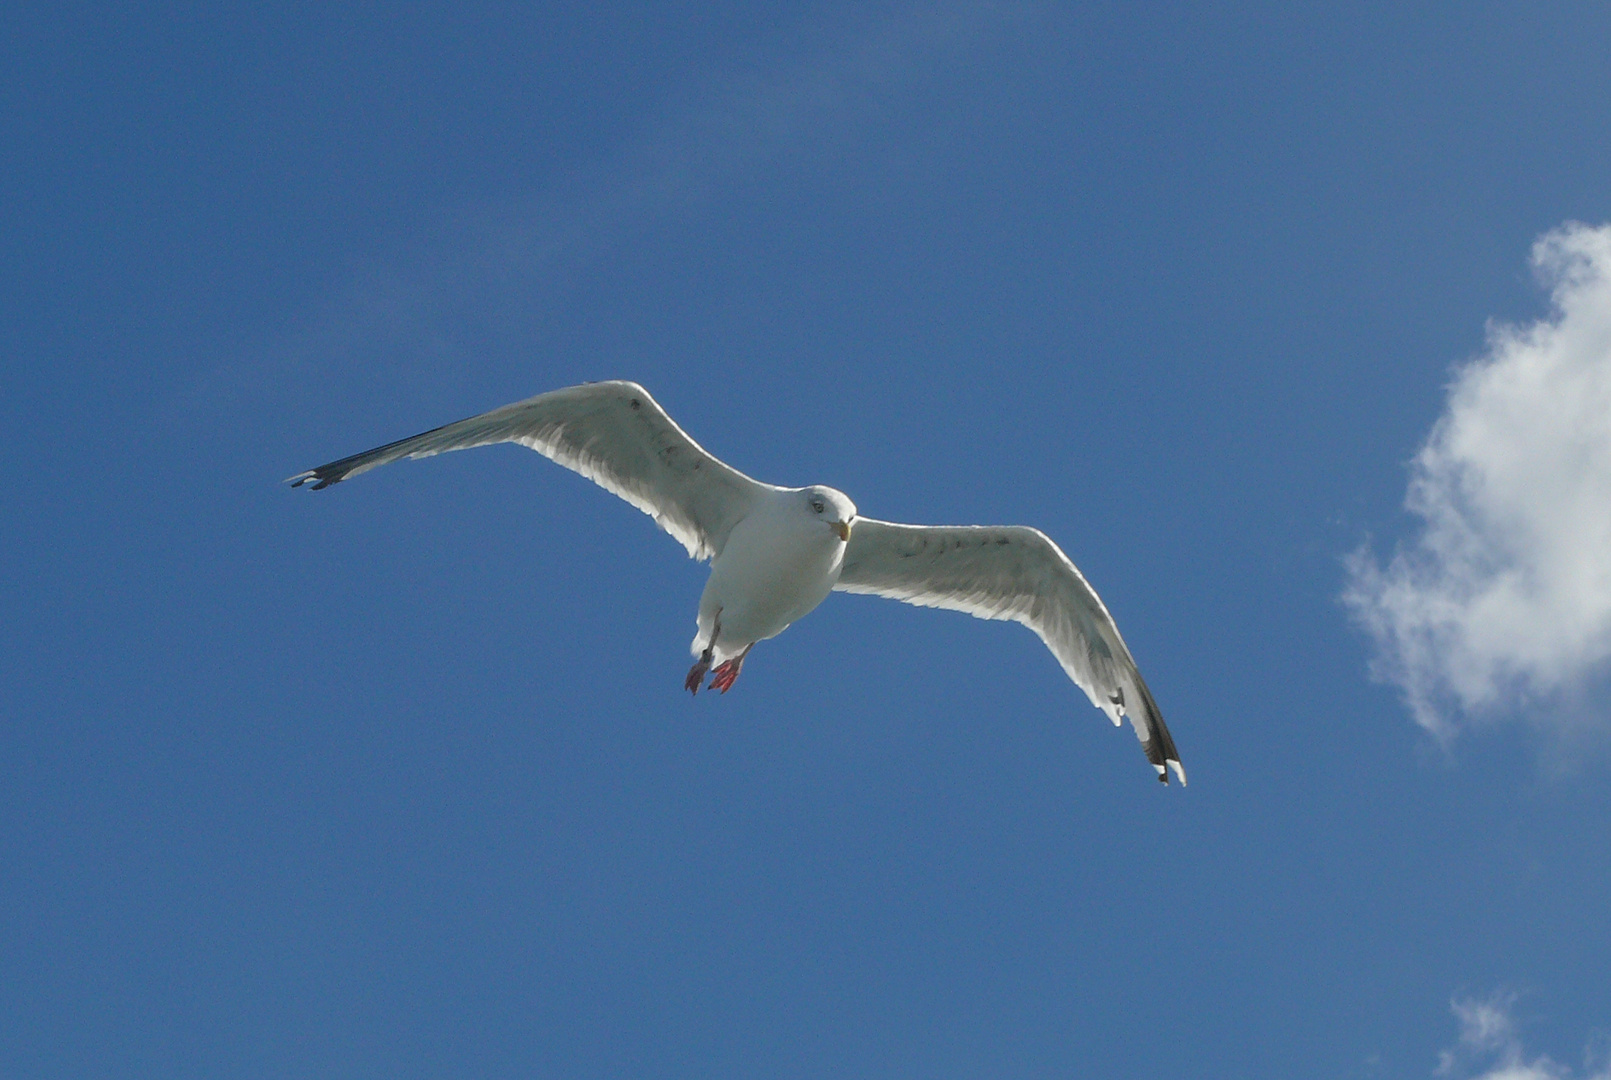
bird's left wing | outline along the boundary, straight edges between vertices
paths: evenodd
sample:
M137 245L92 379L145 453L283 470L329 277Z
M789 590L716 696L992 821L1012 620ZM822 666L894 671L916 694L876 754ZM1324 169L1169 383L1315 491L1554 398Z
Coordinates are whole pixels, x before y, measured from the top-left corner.
M912 604L962 611L985 619L1012 620L1026 625L1042 639L1070 677L1117 725L1127 715L1161 781L1167 783L1169 767L1185 785L1185 774L1170 733L1153 698L1104 604L1066 555L1042 532L1028 527L950 526L914 526L856 517L836 590L895 598Z
M550 392L327 464L287 479L293 487L311 482L315 491L392 461L505 442L520 443L585 476L650 515L695 558L703 560L719 554L731 529L769 488L725 464L694 442L640 385L625 380L584 384Z

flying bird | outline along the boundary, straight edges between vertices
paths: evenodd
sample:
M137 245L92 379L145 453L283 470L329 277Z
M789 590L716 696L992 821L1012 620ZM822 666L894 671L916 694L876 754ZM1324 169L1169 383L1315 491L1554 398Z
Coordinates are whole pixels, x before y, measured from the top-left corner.
M1160 781L1187 780L1169 729L1104 603L1061 549L1039 530L1018 526L918 526L866 518L842 491L819 485L791 489L758 482L712 456L689 437L641 386L628 380L584 384L546 393L299 473L285 482L319 490L392 461L505 442L520 443L587 477L649 515L697 560L712 562L700 603L686 689L695 694L706 684L726 694L755 644L776 636L835 591L875 594L917 605L962 611L984 619L1018 621L1037 633L1072 679L1116 725L1129 718Z

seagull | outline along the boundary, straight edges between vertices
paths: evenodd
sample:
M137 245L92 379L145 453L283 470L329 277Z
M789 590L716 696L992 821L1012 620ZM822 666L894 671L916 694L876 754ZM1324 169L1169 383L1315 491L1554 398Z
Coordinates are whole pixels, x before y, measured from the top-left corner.
M1064 552L1038 529L1019 526L920 526L864 518L847 495L829 486L781 487L756 481L716 458L690 439L640 384L607 380L552 391L299 473L285 481L293 487L325 488L392 461L506 442L522 444L596 482L650 516L697 560L712 563L701 599L685 689L696 695L705 684L725 695L755 644L774 637L818 606L833 591L872 594L923 606L962 611L983 619L1016 621L1034 630L1085 695L1118 726L1128 717L1159 780L1167 785L1171 769L1184 786L1186 776L1164 719L1105 605Z

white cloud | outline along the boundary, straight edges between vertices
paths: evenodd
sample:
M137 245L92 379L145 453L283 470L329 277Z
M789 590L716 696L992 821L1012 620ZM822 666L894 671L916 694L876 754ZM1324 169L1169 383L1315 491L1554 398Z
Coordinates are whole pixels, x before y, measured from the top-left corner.
M1456 997L1450 1005L1461 1026L1460 1038L1454 1046L1441 1052L1435 1075L1463 1080L1573 1080L1574 1071L1544 1055L1529 1060L1523 1049L1511 1012L1517 999L1513 993L1496 992L1484 1000ZM1591 1063L1579 1080L1611 1080L1611 1064L1602 1063L1597 1071Z
M1611 659L1611 228L1568 224L1536 241L1532 263L1553 297L1550 316L1528 325L1490 325L1486 353L1456 371L1445 410L1414 460L1405 507L1423 520L1420 535L1383 566L1364 548L1348 559L1350 584L1343 598L1375 641L1374 674L1401 687L1417 722L1442 738L1455 732L1455 714L1468 719L1522 707L1559 729L1589 723L1611 729L1604 713L1590 718L1568 704L1609 669Z

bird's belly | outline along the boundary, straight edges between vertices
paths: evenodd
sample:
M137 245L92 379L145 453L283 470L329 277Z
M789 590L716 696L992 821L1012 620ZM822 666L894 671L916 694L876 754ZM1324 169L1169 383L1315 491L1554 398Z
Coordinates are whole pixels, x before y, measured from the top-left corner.
M719 612L721 631L718 645L736 649L748 643L772 637L821 603L831 591L842 562L842 547L830 534L827 542L789 544L776 542L775 538L756 537L750 544L736 534L714 565L701 602L701 628Z

